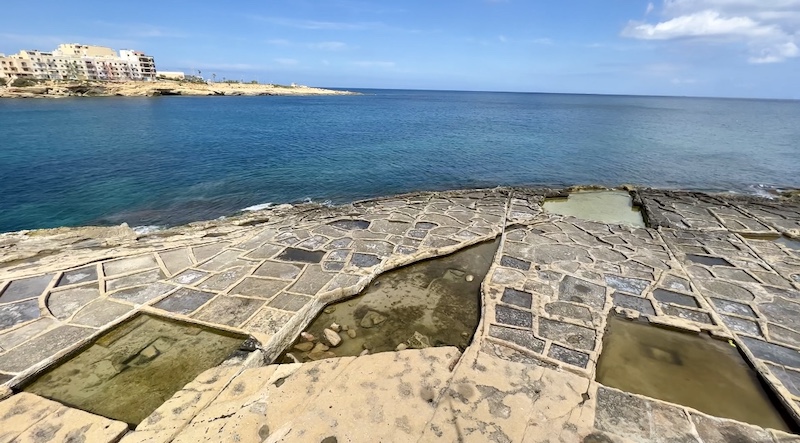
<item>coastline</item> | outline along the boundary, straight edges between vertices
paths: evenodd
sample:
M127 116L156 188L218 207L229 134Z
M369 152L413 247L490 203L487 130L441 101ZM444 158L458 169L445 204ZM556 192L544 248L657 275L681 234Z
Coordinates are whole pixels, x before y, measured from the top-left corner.
M142 97L165 96L302 96L361 95L355 92L334 90L304 86L288 86L268 84L214 83L198 83L182 81L160 80L152 82L131 81L121 82L87 81L63 82L55 82L51 81L33 86L19 87L8 86L0 89L0 98L53 98L76 97Z
M208 434L225 441L263 434L312 436L315 442L337 433L364 442L396 435L396 421L411 415L409 408L425 412L424 419L408 423L406 433L424 440L456 441L459 430L448 422L455 396L465 393L460 418L482 442L491 439L478 425L497 418L491 409L496 400L513 398L519 408L507 408L496 425L512 441L538 441L562 431L569 433L559 441L654 441L669 430L705 443L724 433L742 441L789 441L800 420L800 392L796 390L800 325L795 315L800 294L800 214L800 201L790 191L774 199L623 186L614 189L628 193L646 227L560 215L545 208L546 201L580 190L609 190L601 187L472 189L401 194L330 207L316 204L284 205L140 235L126 226L23 231L0 235L0 367L0 410L15 411L0 418L0 427L23 434L9 425L37 413L42 402L52 411L29 431L58 426L77 433L93 422L114 435L90 441L143 441L156 433L183 442ZM118 326L150 317L248 338L248 345L217 367L212 365L138 424L124 423L111 414L64 405L27 390L29 383L106 338L140 340ZM340 355L338 345L357 338L333 330L353 328L358 338L380 323L363 323L371 308L337 324L319 340L304 332L318 315L380 283L379 276L404 266L449 255L485 241L499 241L488 272L480 278L480 321L466 349L409 340L384 353L370 344L357 357ZM616 333L606 327L619 323L723 347L771 395L774 421L722 411L726 398L714 396L712 404L696 405L692 396L677 400L623 386L604 378L602 368ZM273 402L254 412L254 400L279 395L288 399L329 396L287 416L274 412L287 402ZM699 378L705 370L682 360L689 347L667 351L674 359L654 359L665 372L686 368ZM330 413L329 400L355 398L343 406L349 417L312 423L307 417ZM308 342L299 362L282 364L276 358L300 336ZM384 415L365 437L357 433L361 417L378 407ZM105 353L103 378L90 366L90 383L104 382L120 371ZM619 421L616 417L636 417L642 410L660 411L659 422ZM187 355L165 348L156 363ZM518 426L532 416L543 417L542 426ZM387 309L387 323L399 319L400 311ZM441 278L458 278L457 270L447 270ZM63 411L78 417L63 425ZM400 403L394 392L411 392ZM487 388L491 396L471 394Z
M104 249L109 253L119 253L118 248L140 248L152 243L161 246L176 241L180 244L218 237L275 219L304 217L308 214L329 217L347 213L352 208L368 207L398 199L431 198L437 196L457 196L466 194L487 192L511 195L517 193L536 195L542 198L566 198L570 193L598 191L624 191L631 195L634 205L641 208L646 221L650 227L671 226L666 218L657 220L642 202L641 193L655 192L716 201L724 205L793 206L800 204L800 190L793 189L776 192L773 198L755 195L719 193L622 185L614 187L595 185L576 185L562 188L532 187L505 187L432 191L420 191L382 196L333 205L327 203L311 202L255 205L253 210L247 208L215 219L198 220L175 226L131 226L126 222L111 226L90 225L27 229L16 231L0 232L0 271L26 270L30 263L62 265L67 257L79 262L82 255L95 255ZM774 234L800 240L800 228L775 229Z

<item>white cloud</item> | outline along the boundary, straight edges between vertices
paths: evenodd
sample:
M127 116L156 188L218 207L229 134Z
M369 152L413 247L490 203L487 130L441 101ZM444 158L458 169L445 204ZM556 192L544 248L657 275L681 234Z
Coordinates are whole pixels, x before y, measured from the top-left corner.
M281 65L288 66L293 66L299 64L299 61L295 59L287 58L278 58L274 60L275 62Z
M648 15L654 10L655 6L651 1L650 3L648 3L646 10L645 15Z
M757 56L750 57L749 61L756 64L773 63L781 62L788 58L792 58L800 56L800 48L793 42L786 42L786 43L767 48L762 49L761 54Z
M642 39L662 40L689 37L738 36L760 37L778 34L782 31L774 26L762 25L747 17L733 17L727 18L721 17L720 13L712 10L707 10L692 14L680 16L667 21L655 24L631 22L623 31L624 36Z
M707 43L733 43L745 46L749 54L748 60L752 63L774 63L800 56L797 45L800 40L800 0L664 0L662 10L663 20L656 23L632 21L622 30L622 36L644 40L694 40ZM652 11L648 4L648 13Z
M327 42L312 43L308 45L310 48L315 49L325 50L332 51L338 51L343 50L348 48L348 45L346 43L337 41L325 41Z

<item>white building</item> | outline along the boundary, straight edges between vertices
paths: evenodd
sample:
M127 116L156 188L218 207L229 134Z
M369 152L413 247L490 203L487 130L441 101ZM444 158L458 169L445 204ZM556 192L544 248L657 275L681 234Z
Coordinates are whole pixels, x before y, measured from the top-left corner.
M6 56L0 53L0 78L11 80L18 78L26 78L46 80L140 80L151 81L156 79L156 71L154 58L138 51L122 50L118 56L113 49L100 46L73 44L62 44L52 52L44 52L37 50L23 50L16 54Z

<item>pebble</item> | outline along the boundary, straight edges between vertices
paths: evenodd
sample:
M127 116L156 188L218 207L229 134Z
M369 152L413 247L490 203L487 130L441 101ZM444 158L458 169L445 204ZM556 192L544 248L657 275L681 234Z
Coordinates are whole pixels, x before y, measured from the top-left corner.
M294 350L295 349L302 352L309 352L314 346L314 344L310 342L302 342L304 343L299 343L294 346Z
M338 346L342 340L338 333L330 329L327 328L322 331L326 339L331 346L334 347Z
M337 309L333 306L332 306L325 308L324 311L326 314L330 314L334 312Z
M396 351L400 351L408 349L408 345L405 343L399 343L395 349Z
M348 336L349 336L351 339L356 338L357 335L355 330L351 329L350 329L346 331Z
M308 358L315 361L325 359L331 358L335 358L338 356L332 352L328 351L324 351L322 352L315 352L309 353Z
M342 325L342 327L341 327L343 331L347 331L349 330L349 326L347 325Z
M307 332L301 332L301 334L300 334L303 339L309 342L313 342L315 339L315 337L311 334Z
M369 354L369 350L368 349L364 349L359 355L359 357L364 356Z
M472 282L474 280L474 276L470 274L466 276L465 279L468 282Z
M314 353L319 353L327 351L331 348L322 343L317 343L314 347L311 352Z
M335 332L339 332L341 330L341 326L340 325L336 323L332 323L329 329Z

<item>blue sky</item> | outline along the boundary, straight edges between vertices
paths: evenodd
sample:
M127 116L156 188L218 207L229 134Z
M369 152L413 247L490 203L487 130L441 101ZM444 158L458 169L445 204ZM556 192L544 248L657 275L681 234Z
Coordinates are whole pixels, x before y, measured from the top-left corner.
M223 2L167 0L130 2L40 0L35 9L47 14L31 13L26 2L7 2L1 10L6 19L0 34L0 52L13 53L21 49L50 50L63 41L142 50L155 56L160 70L202 70L202 76L266 82L353 88L394 88L752 97L800 98L800 0L459 0L408 0L404 1L318 0Z

